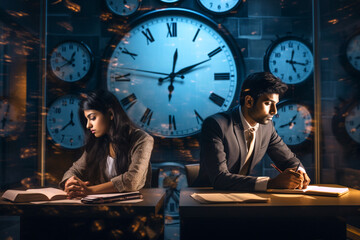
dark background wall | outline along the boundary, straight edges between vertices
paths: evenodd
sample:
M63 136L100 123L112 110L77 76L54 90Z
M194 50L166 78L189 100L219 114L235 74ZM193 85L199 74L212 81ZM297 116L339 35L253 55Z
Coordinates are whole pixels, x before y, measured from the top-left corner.
M15 77L8 72L17 72L14 62L26 59L26 90L27 102L24 129L19 132L20 138L13 139L8 136L1 137L0 147L1 155L1 184L3 188L16 184L28 177L36 179L39 168L39 111L41 83L40 53L41 47L45 47L47 57L56 45L65 40L73 40L82 41L90 47L94 55L95 64L89 80L71 84L62 82L46 74L46 101L47 107L60 96L71 93L76 93L106 86L104 75L104 64L107 59L105 54L115 36L124 34L124 28L136 18L146 13L157 9L177 7L193 10L209 17L226 28L235 42L244 59L246 76L250 73L264 70L263 64L265 52L273 41L288 35L300 37L311 45L313 40L312 25L312 1L280 0L257 0L245 1L236 9L227 15L214 15L202 9L196 1L183 0L176 4L163 4L157 0L143 0L140 8L135 14L125 18L112 14L102 0L87 1L83 0L63 1L49 0L47 3L46 30L46 45L40 45L40 31L42 24L41 1L1 1L0 6L3 31L12 32L7 48L15 49L17 40L31 47L30 54L25 56L20 53L12 53L13 62L6 62L2 56L3 66L6 66L7 72L2 79L3 83ZM359 9L359 4L354 1L320 1L320 27L321 31L320 52L321 56L322 110L322 142L323 182L341 182L342 177L341 172L345 168L358 169L359 144L354 144L349 148L343 145L334 131L332 125L333 118L341 104L358 96L358 79L345 71L340 59L341 45L358 29L359 17L355 14ZM199 162L199 135L175 139L160 138L156 137L151 163L174 162L183 164ZM56 146L47 134L46 149L46 168L48 184L55 184L62 175L81 154L82 149L70 150ZM291 86L284 98L306 103L313 114L313 77L302 84ZM307 145L293 149L303 161L313 179L314 156L313 138L310 138ZM254 170L255 174L272 176L275 172L269 166L271 160L267 159ZM18 35L25 32L29 33L32 37ZM347 185L354 185L353 181L347 181ZM29 38L34 39L31 43L27 42ZM23 152L31 153L24 157Z

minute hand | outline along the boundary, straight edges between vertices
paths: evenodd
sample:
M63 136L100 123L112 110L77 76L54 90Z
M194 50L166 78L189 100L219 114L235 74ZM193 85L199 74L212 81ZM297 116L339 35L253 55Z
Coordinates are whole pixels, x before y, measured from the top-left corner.
M121 68L123 67L119 68L119 69L123 69L136 71L141 72L150 73L160 75L168 76L170 74L159 72L151 71L138 69L130 68ZM183 79L185 77L181 76L179 76Z
M174 74L175 76L181 74L183 74L189 71L199 65L211 60L211 58L208 59L203 61L192 65L187 67L183 68L175 73Z

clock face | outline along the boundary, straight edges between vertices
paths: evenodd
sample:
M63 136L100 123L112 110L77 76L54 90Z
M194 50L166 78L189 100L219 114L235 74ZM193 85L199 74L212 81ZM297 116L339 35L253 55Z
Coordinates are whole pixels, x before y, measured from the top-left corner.
M121 16L128 16L136 12L139 7L140 7L141 1L142 0L106 0L106 3L109 9L114 13Z
M207 10L214 13L226 13L236 8L242 1L240 0L198 0L198 2L200 5L201 6Z
M288 84L297 84L303 82L311 76L313 69L313 56L311 51L309 47L303 42L294 38L288 38L288 37L279 40L273 43L269 48L265 56L264 62L264 66L265 70L270 72L281 79L284 82Z
M73 95L67 95L57 99L53 102L49 108L47 116L47 127L49 134L54 142L59 145L66 148L73 149L79 148L83 146L84 138L84 133L80 121L78 114L79 105L80 99Z
M67 41L58 45L52 52L50 56L50 69L53 75L54 75L59 79L68 82L74 82L80 80L84 78L89 74L92 67L93 61L93 57L88 47L84 43L73 41Z
M360 34L358 34L354 36L348 41L346 48L346 58L347 60L354 70L360 73Z
M345 125L346 131L348 134L355 142L360 143L360 105L359 103L352 108L351 108L348 114L345 118Z
M294 103L285 103L278 106L278 112L273 118L273 123L278 134L283 140L287 145L297 145L303 143L307 139L308 139L312 131L312 117L307 107L303 105Z
M218 112L227 110L234 99L239 84L237 79L242 79L242 74L238 68L231 47L214 24L197 14L189 11L169 10L150 15L135 24L132 28L119 42L111 55L107 70L107 88L116 95L125 111L133 122L140 127L156 136L171 137L182 137L191 135L200 132L202 121L208 116Z

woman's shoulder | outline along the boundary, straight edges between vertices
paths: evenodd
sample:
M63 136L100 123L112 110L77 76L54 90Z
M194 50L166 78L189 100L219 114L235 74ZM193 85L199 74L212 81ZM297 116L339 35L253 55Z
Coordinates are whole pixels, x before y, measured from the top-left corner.
M143 140L147 141L151 141L153 142L154 140L152 136L143 130L141 129L136 128L138 129L136 129L132 130L130 136L130 137L132 140L133 141L137 141L135 142Z

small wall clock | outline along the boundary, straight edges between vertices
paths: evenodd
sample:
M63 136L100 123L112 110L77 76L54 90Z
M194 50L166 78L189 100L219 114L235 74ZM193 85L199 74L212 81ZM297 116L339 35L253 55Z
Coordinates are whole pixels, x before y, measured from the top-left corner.
M234 43L224 34L225 30L219 25L204 16L189 10L173 9L157 11L146 14L138 19L130 26L129 30L119 41L114 44L115 48L110 50L109 62L106 68L107 88L116 95L131 120L137 125L155 136L170 137L183 137L195 134L200 131L202 122L206 117L220 111L226 111L237 98L238 89L244 76L244 68L241 54L237 51Z
M80 102L79 98L74 95L65 95L55 100L50 106L47 115L47 128L50 136L55 143L55 144L68 149L74 149L82 147L84 142L84 134L83 129L81 126L80 120L78 115L79 103Z
M278 104L278 110L277 114L273 118L273 123L276 130L278 134L283 140L287 145L294 146L302 144L307 141L310 137L312 133L313 129L313 120L309 108L305 105L293 102L288 100L289 101L284 101Z
M242 2L242 0L197 0L200 6L204 8L206 10L212 13L219 14L224 14L229 12L233 10L239 6Z
M133 14L137 11L140 6L142 1L140 0L106 0L107 7L114 13L120 16L128 16Z
M65 41L56 46L53 50L50 55L50 72L58 79L62 80L66 82L75 82L87 78L90 74L93 67L93 55L89 47L85 43L76 41Z
M340 104L341 106L337 108L336 114L334 116L332 123L334 133L338 140L342 143L350 146L351 145L358 146L360 143L360 101L356 100L352 100L347 103Z
M340 55L345 69L352 74L357 75L355 76L360 76L360 32L357 32L354 34L349 38L341 49L341 55Z
M292 36L288 36L286 37L280 38L272 43L267 50L264 59L264 67L265 71L269 71L276 76L282 79L282 81L288 84L296 84L301 83L311 77L313 70L313 57L310 45L300 38Z

